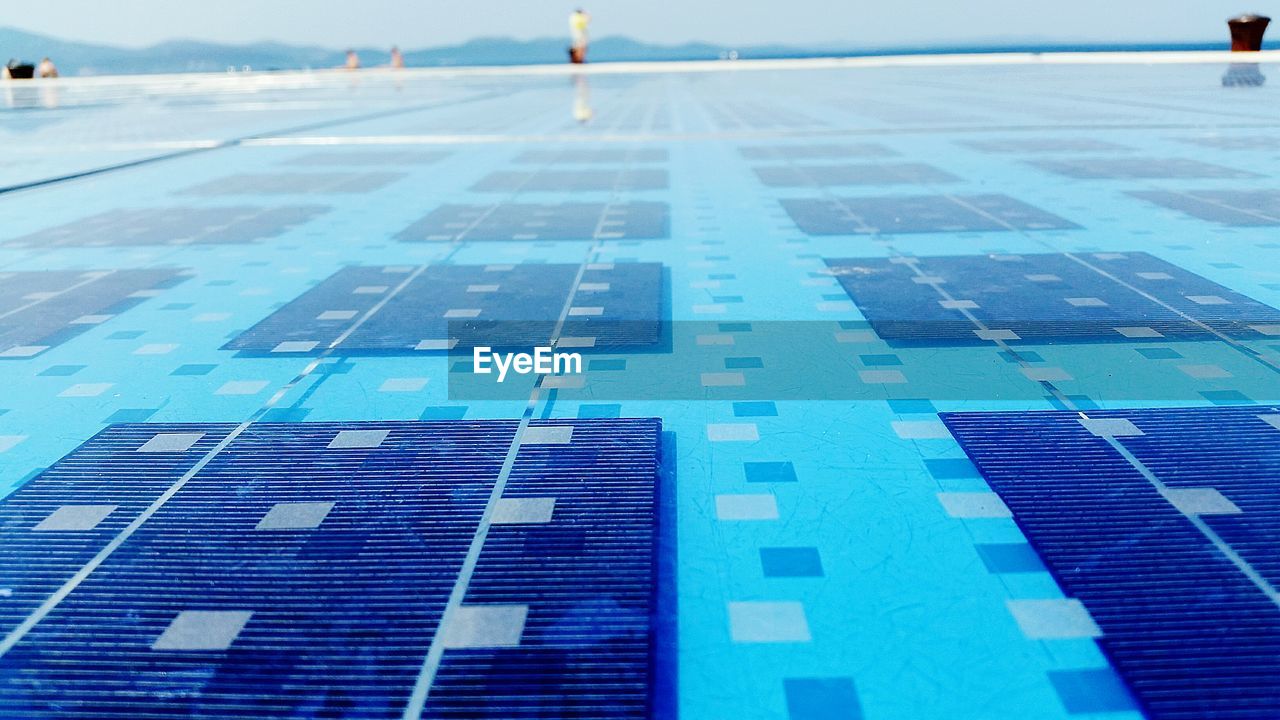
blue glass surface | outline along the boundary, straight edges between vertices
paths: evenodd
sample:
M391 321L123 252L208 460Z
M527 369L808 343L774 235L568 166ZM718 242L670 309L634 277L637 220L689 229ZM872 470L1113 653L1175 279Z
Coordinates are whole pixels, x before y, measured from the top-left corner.
M520 684L546 668L627 699L619 708L673 708L683 718L1159 718L1163 708L1140 693L1141 672L1118 660L1113 616L1066 582L1052 550L1030 531L1044 515L1062 515L1063 499L1004 500L980 453L966 453L937 414L1141 409L1140 419L1193 407L1195 412L1253 412L1280 401L1280 96L1275 87L1223 87L1224 63L1064 64L1031 60L982 65L808 67L725 63L696 71L554 71L244 75L0 85L0 491L10 503L39 495L44 515L0 525L0 688L52 675L55 649L69 649L55 682L0 715L34 719L70 685L104 688L109 676L130 685L128 702L162 713L215 714L219 696L205 688L263 687L255 668L276 667L310 683L293 695L266 693L249 717L574 715L540 694L552 685ZM661 420L660 475L653 447L615 430L621 455L641 459L615 464L581 443L539 445L553 487L520 489L524 499L570 496L602 468L620 483L594 490L576 516L583 524L610 508L646 496L658 553L592 554L611 541L575 533L577 519L545 537L508 527L475 588L490 601L583 559L617 567L545 593L556 617L528 615L537 636L652 673L592 672L564 654L547 660L534 645L445 656L430 681L452 699L415 709L412 692L433 640L428 606L437 592L403 592L375 608L366 596L310 625L297 607L376 580L380 571L453 588L457 572L435 571L478 537L469 527L439 527L444 545L404 532L408 554L322 535L251 551L252 533L226 528L263 490L321 503L308 468L334 476L333 490L362 498L351 479L409 477L413 462L314 468L268 447L240 456L219 441L237 428L285 439L376 423L515 427ZM583 385L537 386L490 398L461 395L450 368L468 363L430 341L447 336L420 330L429 301L434 309L507 311L519 318L591 324L587 294L616 293L627 319L648 322L644 343L587 352ZM1273 517L1224 487L1250 468L1271 468L1276 450L1255 438L1217 432L1221 421L1180 410L1168 433L1121 439L1160 479L1217 488L1250 516ZM84 443L162 426L201 434L189 462L224 476L208 488L230 513L194 499L142 520L135 536L182 545L161 563L127 541L100 565L93 556L192 466L149 454L144 464ZM273 588L219 583L248 569L272 566L292 595L264 600L239 632L271 645L197 651L181 669L151 647L176 619L177 598L259 598ZM440 458L431 469L490 492L511 444L507 429L469 466L457 443L426 439L413 452ZM1018 477L1095 468L1095 455L1062 457L1035 432L1003 449L1021 453ZM33 529L61 505L119 505L86 535L89 545ZM857 399L797 398L763 381L779 364L810 379L865 390ZM364 508L389 526L424 513L412 484L370 497ZM1147 604L1142 566L1096 578L1100 595L1126 586L1139 598L1129 609L1148 620L1167 608ZM526 278L519 292L485 303L463 302L494 284L471 276L492 268ZM654 633L637 642L640 614L598 583L630 581L635 601L652 599ZM1225 514L1206 521L1243 558L1265 546ZM1224 658L1272 647L1273 626L1222 649ZM1166 500L1114 498L1113 520ZM1174 542L1120 531L1110 549ZM78 496L71 482L57 484L63 467L99 484ZM82 585L58 596L59 579L89 569ZM608 274L646 269L624 292ZM483 669L508 661L520 671L499 681ZM235 462L270 464L270 471L227 474ZM772 341L778 326L821 341ZM377 617L407 617L412 630L391 632ZM92 510L68 511L57 523L87 522ZM465 492L435 497L441 506L471 502ZM1200 583L1233 589L1241 573ZM1179 528L1191 516L1161 506ZM368 578L348 573L373 557Z

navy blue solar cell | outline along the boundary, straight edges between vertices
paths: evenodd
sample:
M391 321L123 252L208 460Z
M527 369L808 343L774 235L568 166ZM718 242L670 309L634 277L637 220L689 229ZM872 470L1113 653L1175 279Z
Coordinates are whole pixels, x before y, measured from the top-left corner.
M573 443L568 447L556 445L523 446L503 497L537 501L555 498L551 521L494 525L490 533L464 603L474 605L530 604L520 648L451 650L446 655L430 697L428 718L512 718L514 708L527 717L567 718L571 717L648 718L655 566L659 424L657 420L599 420L552 423L573 425Z
M1280 190L1196 190L1192 191L1129 191L1131 196L1208 221L1233 226L1280 226Z
M68 340L89 328L106 321L144 299L150 292L171 286L186 277L172 269L0 272L0 358L18 358L31 357Z
M451 349L446 341L463 350L477 345L528 348L548 343L579 273L579 265L550 263L482 266L446 265L419 267L345 267L228 343L224 348L255 353L321 353L340 340L336 351L341 354L412 354L416 352ZM662 265L655 263L589 264L582 273L560 336L595 338L595 349L652 346L660 341L666 293Z
M940 480L963 479L975 478L979 476L977 470L969 460L957 458L949 459L930 459L924 460L925 467L934 478Z
M495 205L442 205L398 234L396 239L409 242L429 241L436 242L628 239L664 239L669 237L669 205L657 202L631 202L627 203L573 203L551 204L506 203Z
M74 246L91 247L246 243L277 236L326 212L328 207L308 205L275 207L175 207L140 209L117 209L19 237L3 243L7 247L41 247Z
M763 547L759 550L763 575L770 578L789 577L822 577L824 573L818 548L813 547Z
M827 264L878 335L893 344L972 344L988 341L990 331L1006 341L1062 341L1081 342L1212 338L1214 332L1237 338L1256 339L1267 337L1280 322L1279 311L1144 252L1083 254L1034 254L1015 256L961 256L897 258L828 259Z
M764 185L772 187L791 187L857 185L927 184L960 181L958 177L931 165L920 163L879 163L867 164L797 165L760 166L753 169Z
M784 199L780 202L801 230L810 235L855 235L909 233L937 233L1075 229L1080 227L1066 220L1007 196L993 194L989 195L942 195L887 197L852 197L829 199Z
M744 471L747 482L797 482L797 477L792 463L783 461L773 461L769 462L744 462Z
M1003 138L999 139L962 141L960 144L988 153L1050 153L1099 152L1103 153L1130 150L1130 148L1110 142L1087 138L1078 138L1061 137L1057 138Z
M855 684L851 677L807 677L803 678L785 678L783 682L789 720L860 720L864 717Z
M515 158L514 162L528 164L592 164L596 163L623 164L633 162L648 163L668 161L668 150L660 148L638 148L615 148L597 149L587 148L541 149L527 150Z
M778 161L801 160L829 160L857 158L876 158L897 156L898 153L882 145L873 143L850 143L842 144L771 145L739 147L740 155L749 160L771 160Z
M239 195L335 193L340 194L365 193L380 189L407 176L403 173L387 172L308 172L304 173L281 173L239 174L221 178L184 189L178 194L206 196Z
M1032 547L1025 543L989 543L974 546L989 572L1002 574L1013 573L1042 572L1046 570L1041 560Z
M514 419L467 422L257 423L228 440L233 425L117 425L104 432L0 502L0 566L11 593L0 606L0 632L10 632L97 554L105 552L55 606L0 657L0 718L401 718L433 644L444 651L429 688L423 717L511 718L513 707L538 717L649 718L652 705L657 603L659 420L581 420L531 423L530 433L549 425L573 428L565 443L520 445L471 576L461 574L518 428ZM464 609L502 605L525 608L513 636L500 642L440 628L454 587L465 588ZM546 517L502 520L502 502L525 499L550 502ZM127 531L149 505L152 515Z
M431 164L441 160L450 154L446 151L364 150L334 150L314 152L288 159L281 164L295 166L355 166L414 165Z
M471 187L473 192L546 192L663 190L668 188L668 174L666 170L646 168L640 169L541 170L533 171L501 171L492 173Z
M1068 596L1081 600L1104 634L1098 641L1151 718L1280 718L1280 614L1274 594L1280 578L1280 407L1090 411L1086 420L1079 412L943 413L942 420L1004 503Z
M1248 179L1263 177L1254 173L1184 158L1122 157L1096 157L1084 159L1064 160L1042 160L1030 161L1032 165L1056 174L1079 179L1139 179L1200 178Z

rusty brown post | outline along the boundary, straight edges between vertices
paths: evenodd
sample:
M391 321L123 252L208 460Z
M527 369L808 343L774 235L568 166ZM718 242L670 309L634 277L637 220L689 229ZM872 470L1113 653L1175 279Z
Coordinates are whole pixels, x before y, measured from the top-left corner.
M1231 51L1236 52L1255 52L1261 50L1263 36L1271 18L1254 14L1246 14L1227 20L1230 31L1232 42Z

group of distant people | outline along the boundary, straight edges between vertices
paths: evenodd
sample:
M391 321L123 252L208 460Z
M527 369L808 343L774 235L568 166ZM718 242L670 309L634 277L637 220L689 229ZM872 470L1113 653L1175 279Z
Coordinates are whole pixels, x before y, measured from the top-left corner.
M569 20L570 36L571 42L569 50L570 61L575 64L585 63L589 40L588 31L591 17L584 9L578 8L571 13ZM346 53L344 68L349 71L359 70L362 66L358 53L353 49L348 49ZM405 68L405 61L403 55L398 47L391 47L389 66L394 69Z
M389 67L396 69L400 69L405 67L405 63L403 55L398 47L393 46L390 51ZM344 66L345 70L359 70L361 67L361 62L358 55L355 50L347 50Z
M11 60L0 69L0 79L6 80L13 79L29 79L33 77L46 78L57 78L59 74L57 68L49 57L44 57L38 65L34 66L27 64L22 64L15 60Z
M589 40L588 31L591 17L584 9L578 8L570 15L569 22L571 44L569 50L570 61L575 64L585 63ZM18 64L12 60L2 68L0 79L24 79L33 77L48 78L58 78L58 70L50 58L46 57L36 66ZM353 71L361 69L361 60L354 49L346 51L345 70ZM403 55L398 47L391 47L389 65L393 69L405 68L405 61Z

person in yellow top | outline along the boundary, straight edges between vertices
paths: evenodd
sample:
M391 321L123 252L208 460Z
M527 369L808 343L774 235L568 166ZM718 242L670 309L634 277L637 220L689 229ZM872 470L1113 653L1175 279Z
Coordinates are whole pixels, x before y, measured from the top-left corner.
M570 58L572 63L585 63L586 55L588 44L588 28L590 21L590 15L581 8L577 8L571 15L569 21L571 36Z

